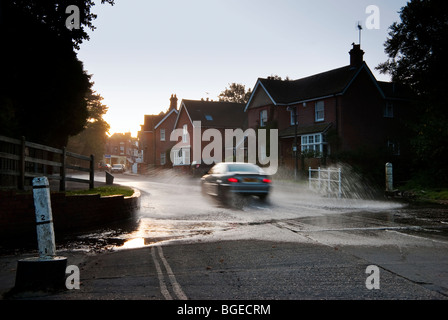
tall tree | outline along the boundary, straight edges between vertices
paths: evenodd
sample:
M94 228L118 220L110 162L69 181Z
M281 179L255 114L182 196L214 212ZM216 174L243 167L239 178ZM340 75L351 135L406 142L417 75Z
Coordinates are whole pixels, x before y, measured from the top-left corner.
M87 28L93 29L92 21L95 17L90 11L94 1L86 0L49 0L45 1L35 0L1 0L0 5L0 29L2 33L2 50L0 50L0 68L2 72L2 81L0 87L0 134L16 137L24 136L33 141L59 147L65 146L69 136L79 133L84 127L88 118L87 97L91 87L90 76L85 72L82 62L78 60L75 50L78 49L83 40L88 40ZM68 30L65 21L69 16L65 10L70 5L76 5L80 10L80 28ZM106 2L113 4L113 1L101 1Z
M69 138L67 149L73 152L85 155L89 155L93 154L98 161L103 157L105 146L107 139L107 134L111 126L102 118L107 113L108 107L102 103L103 97L95 92L90 91L87 98L87 106L89 117L83 131L75 136Z
M394 23L390 28L389 36L385 44L385 50L390 59L376 67L382 72L391 74L393 81L400 82L411 88L418 98L417 111L414 116L410 118L410 126L414 132L411 142L415 151L416 167L420 173L428 178L428 174L432 176L430 180L439 184L448 184L448 168L446 168L446 160L448 156L448 147L446 143L448 139L448 90L448 25L448 7L443 0L411 0L400 12L401 22Z
M245 86L241 84L234 83L230 83L232 84L229 84L229 88L226 88L223 92L222 91L218 97L220 102L221 101L228 102L243 103L247 103L249 99L252 92L250 88L246 91Z

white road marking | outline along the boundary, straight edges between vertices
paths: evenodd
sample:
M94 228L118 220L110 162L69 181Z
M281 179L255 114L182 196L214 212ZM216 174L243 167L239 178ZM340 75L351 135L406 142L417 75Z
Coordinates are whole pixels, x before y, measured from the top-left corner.
M161 292L163 296L164 296L166 300L172 300L172 298L168 290L167 289L164 279L162 270L161 270L159 262L157 260L154 248L153 246L151 249L151 252L153 259L156 268L159 281L160 287Z
M164 257L163 250L161 246L157 246L158 253L161 260L164 266L169 279L170 279L172 289L179 300L186 300L188 299L186 295L183 291L180 285L177 281L173 272L168 262ZM168 289L165 282L164 275L162 268L161 268L156 255L154 247L151 247L151 252L155 265L160 285L160 289L162 294L166 300L174 300Z
M160 257L164 265L172 285L174 291L177 296L180 300L187 300L187 297L183 291L181 287L177 281L171 268L164 256L163 251L161 246L158 246L158 249Z

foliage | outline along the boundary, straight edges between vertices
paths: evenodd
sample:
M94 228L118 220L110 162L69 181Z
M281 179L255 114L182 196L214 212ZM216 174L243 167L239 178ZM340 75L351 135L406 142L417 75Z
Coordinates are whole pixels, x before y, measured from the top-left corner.
M78 49L83 40L89 40L85 28L94 29L92 22L96 16L90 13L94 1L68 0L1 0L0 5L0 28L2 32L2 49L0 53L0 66L3 78L9 80L2 82L0 90L0 134L15 137L25 136L32 141L57 147L65 147L69 136L78 134L85 126L89 111L87 101L91 86L90 76L84 71L82 62L78 60L75 49ZM65 10L68 5L77 5L80 9L80 29L71 31L64 25L67 17ZM113 1L101 1L106 2L113 4Z
M89 117L83 131L77 135L69 138L67 149L72 152L85 155L93 154L96 160L102 159L104 152L107 139L107 134L111 126L103 119L103 115L107 113L108 107L102 104L103 97L95 92L89 92L87 99L87 105Z
M393 24L390 28L389 37L385 44L385 50L390 59L376 67L382 72L391 74L393 81L402 83L411 89L417 97L416 113L409 118L408 126L412 129L411 143L414 151L413 157L416 174L425 175L427 182L431 184L444 185L448 184L448 171L445 167L448 154L448 147L445 143L448 139L448 129L446 125L448 121L448 93L446 89L448 85L448 7L444 1L436 0L411 0L400 12L401 22Z
M275 74L271 74L271 75L267 77L267 79L272 80L289 81L290 81L292 80L288 77L290 76L285 76L287 77L283 80L283 78L282 77L277 75L278 74L273 75Z
M249 88L246 92L245 86L241 84L234 83L230 83L232 84L229 84L229 88L227 88L217 97L219 97L219 101L226 102L243 103L247 103L252 93L251 89Z
M85 40L90 39L86 29L95 30L93 22L98 16L90 11L95 4L93 0L1 0L5 3L2 8L3 14L2 18L10 23L17 18L20 19L17 23L22 22L30 23L35 25L45 26L46 31L50 33L55 37L69 43L72 48L79 49L80 44ZM66 12L67 7L72 5L78 6L80 13L80 28L69 30L66 26L66 19L70 16ZM101 0L101 4L108 3L114 6L114 0Z

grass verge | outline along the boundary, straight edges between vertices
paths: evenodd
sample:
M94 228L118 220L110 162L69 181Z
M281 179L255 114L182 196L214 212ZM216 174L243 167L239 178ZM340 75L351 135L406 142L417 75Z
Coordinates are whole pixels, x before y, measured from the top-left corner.
M83 195L98 194L101 196L111 196L116 195L131 196L134 194L134 190L132 188L124 186L117 186L113 185L115 186L104 186L95 188L91 190L90 189L76 190L68 191L67 190L66 195L70 196L75 195Z
M448 188L437 188L425 187L417 183L410 182L398 189L406 190L410 192L415 196L415 200L422 202L436 203L443 204L448 204Z

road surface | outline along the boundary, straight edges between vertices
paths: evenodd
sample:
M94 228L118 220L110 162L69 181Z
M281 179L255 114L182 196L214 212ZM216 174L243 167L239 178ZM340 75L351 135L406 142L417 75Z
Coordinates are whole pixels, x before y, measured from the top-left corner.
M445 206L417 207L389 201L326 198L308 190L306 185L274 181L273 191L267 203L256 198L238 199L232 207L225 206L201 194L198 180L170 174L151 176L116 174L114 182L139 189L142 195L141 208L133 222L126 225L122 224L70 238L68 242L57 246L71 257L71 262L81 267L82 289L51 297L57 299L88 299L215 300L240 299L244 300L299 299L448 299L448 213ZM83 250L89 251L89 255L79 255ZM12 278L10 272L0 276Z

